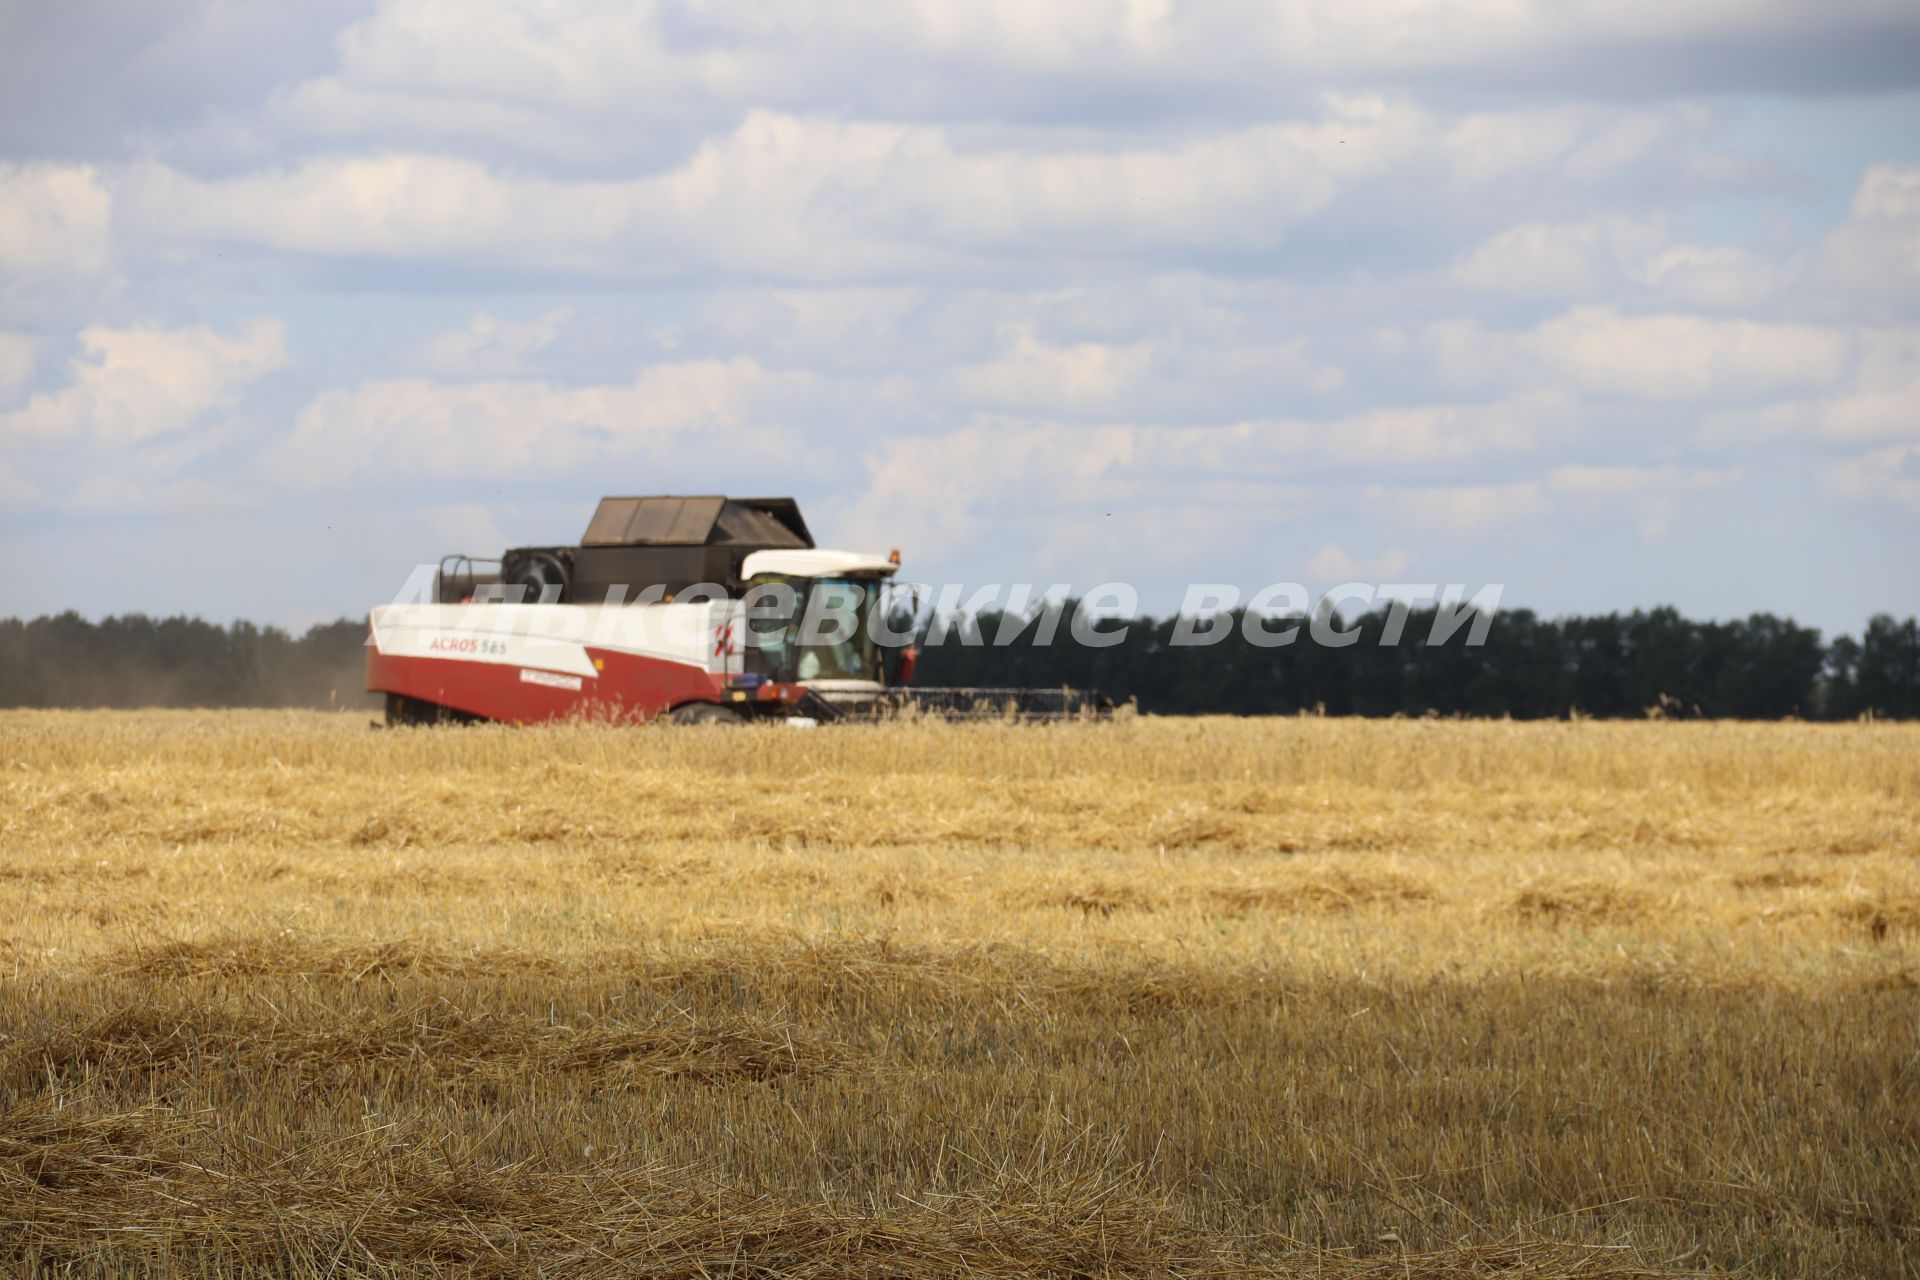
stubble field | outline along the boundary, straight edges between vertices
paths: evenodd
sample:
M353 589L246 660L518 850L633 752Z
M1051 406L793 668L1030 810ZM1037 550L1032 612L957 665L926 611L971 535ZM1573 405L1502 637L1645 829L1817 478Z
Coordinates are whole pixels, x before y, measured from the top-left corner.
M1915 1274L1920 1245L1920 727L1163 720L1037 728L916 724L844 729L368 729L365 716L265 713L6 713L0 723L0 1268L70 1275L827 1276Z

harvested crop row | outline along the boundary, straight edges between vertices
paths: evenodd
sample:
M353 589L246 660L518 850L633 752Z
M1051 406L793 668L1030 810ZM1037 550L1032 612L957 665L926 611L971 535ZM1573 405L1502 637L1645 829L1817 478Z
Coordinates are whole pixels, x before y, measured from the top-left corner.
M1920 1240L1920 927L1920 737L1892 726L1535 726L1146 721L1032 731L920 725L808 735L542 729L372 733L342 717L0 716L0 1184L0 1269L88 1274L645 1275L1304 1275L1895 1274Z

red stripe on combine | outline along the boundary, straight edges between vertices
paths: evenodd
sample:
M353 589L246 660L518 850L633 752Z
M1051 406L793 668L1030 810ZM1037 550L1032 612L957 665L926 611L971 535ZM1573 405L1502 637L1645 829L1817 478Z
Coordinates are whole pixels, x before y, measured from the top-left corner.
M489 719L514 723L536 723L581 716L619 721L644 721L687 702L724 702L725 677L698 666L621 651L586 648L599 669L598 676L581 676L579 690L523 680L520 666L442 658L404 657L384 654L371 645L367 648L366 686L370 691L399 694Z

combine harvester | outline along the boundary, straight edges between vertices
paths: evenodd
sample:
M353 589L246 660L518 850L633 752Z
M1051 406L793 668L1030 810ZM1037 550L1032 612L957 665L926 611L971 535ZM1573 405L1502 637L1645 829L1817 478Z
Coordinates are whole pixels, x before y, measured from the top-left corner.
M366 688L385 695L388 724L483 720L530 723L576 717L641 723L664 715L681 722L785 721L797 725L894 715L909 707L947 718L1059 719L1111 715L1112 703L1098 694L1062 689L909 688L916 657L907 626L894 631L890 591L900 556L817 548L794 499L656 496L603 498L578 546L514 548L497 559L446 556L433 580L433 602L383 605L371 611Z

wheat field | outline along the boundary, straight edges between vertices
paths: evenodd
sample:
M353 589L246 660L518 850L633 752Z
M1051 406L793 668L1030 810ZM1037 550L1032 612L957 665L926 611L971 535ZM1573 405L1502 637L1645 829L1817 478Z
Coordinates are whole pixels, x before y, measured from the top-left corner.
M1368 1276L1915 1275L1920 1227L1920 726L1123 719L1109 725L371 730L362 714L0 713L0 1265L23 1274L155 1276Z

